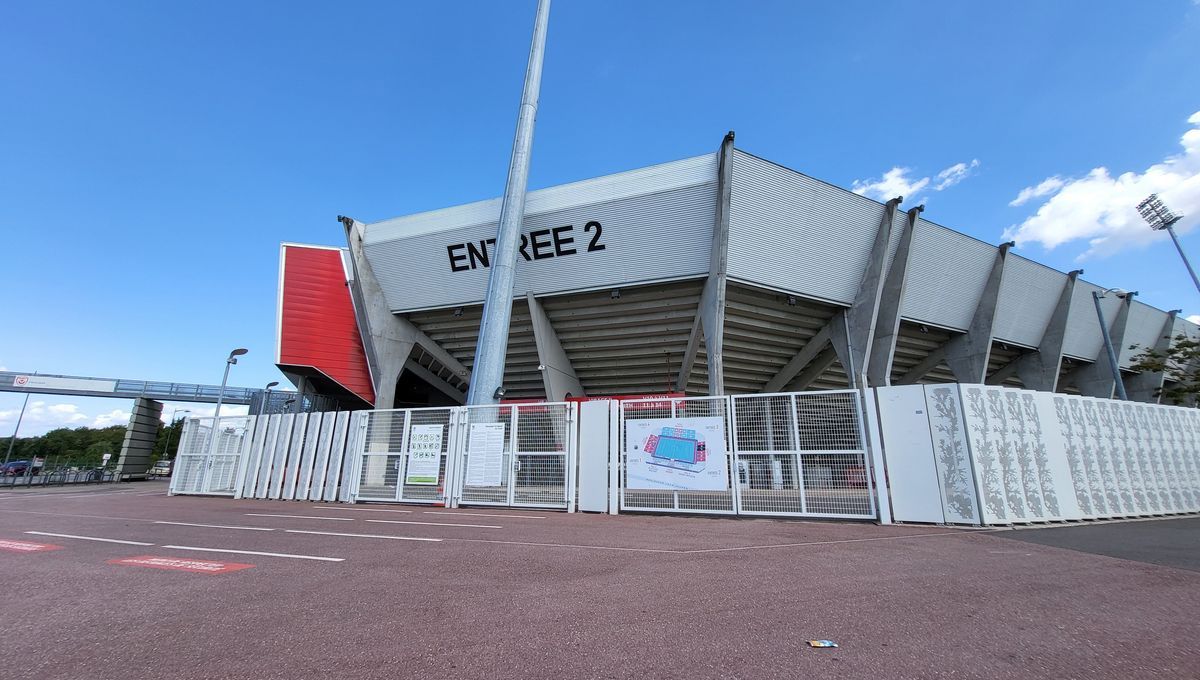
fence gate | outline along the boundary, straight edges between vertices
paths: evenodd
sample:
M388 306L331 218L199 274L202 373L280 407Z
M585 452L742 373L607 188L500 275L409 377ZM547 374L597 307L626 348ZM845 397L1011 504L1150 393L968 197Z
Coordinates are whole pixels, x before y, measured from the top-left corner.
M456 443L456 410L451 408L424 408L418 409L375 411L364 412L365 429L355 490L356 500L441 504L445 503L449 462Z
M862 403L857 390L828 390L802 393L732 396L734 455L738 472L738 513L752 515L787 515L871 519L876 515L862 413Z
M693 398L630 400L620 402L620 487L619 506L621 510L677 511L692 513L732 514L736 512L739 487L731 454L729 400L725 397L697 397Z
M806 516L872 519L876 516L860 396L855 389L786 394L634 400L620 403L619 506L621 510L777 516Z
M216 450L212 450L213 418L190 418L185 422L171 479L169 490L171 494L235 495L244 456L249 447L255 419L249 416L221 417L216 432Z
M460 407L461 424L457 445L461 465L454 465L454 504L574 509L576 451L576 406L568 403L537 403L532 404Z

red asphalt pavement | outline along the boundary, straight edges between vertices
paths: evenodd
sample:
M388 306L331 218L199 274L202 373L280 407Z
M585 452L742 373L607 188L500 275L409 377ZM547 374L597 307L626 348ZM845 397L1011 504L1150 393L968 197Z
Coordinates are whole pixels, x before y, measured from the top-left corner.
M978 678L1200 678L1200 573L999 538L996 532L913 526L627 515L617 517L491 508L437 509L419 506L356 506L164 496L161 482L80 489L0 493L0 540L53 544L63 549L43 552L0 551L6 590L0 608L4 645L0 673L3 678L430 678ZM146 557L194 562L198 573L118 563ZM202 561L255 565L226 573L203 573ZM835 639L839 649L809 649L807 639ZM203 551L198 548L287 554L293 557ZM114 543L43 534L57 534L150 544Z

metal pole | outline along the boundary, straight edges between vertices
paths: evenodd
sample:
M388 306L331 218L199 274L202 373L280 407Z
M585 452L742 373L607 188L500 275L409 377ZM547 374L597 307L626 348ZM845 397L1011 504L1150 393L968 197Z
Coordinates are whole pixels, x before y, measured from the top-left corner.
M529 59L497 234L496 249L492 258L488 289L485 300L467 401L469 405L492 404L498 402L498 391L502 385L507 348L516 260L525 205L526 192L550 6L550 0L539 0Z
M265 410L266 405L270 398L271 388L265 388L263 396L260 405L259 411L257 415L260 417L262 416Z
M1184 252L1178 239L1172 227L1168 225L1166 229L1170 235L1198 291L1200 291L1200 281L1189 260Z
M211 430L211 439L209 449L209 455L206 467L211 467L217 452L220 413L227 381L231 367L236 360L232 355L227 361L219 394L214 413L214 418Z
M25 399L22 407L12 436L11 437L4 461L4 465L9 462L19 430L29 400L30 394L26 393Z
M162 456L164 459L169 457L169 445L172 432L172 427L175 422L175 417L178 410L176 407L172 412L171 418L167 428L168 430L168 436L164 446L164 448Z
M1095 290L1092 294L1102 335L1114 381L1115 388L1118 398L1122 400L1128 400L1121 376L1119 365L1117 358L1102 310L1100 301L1101 297Z

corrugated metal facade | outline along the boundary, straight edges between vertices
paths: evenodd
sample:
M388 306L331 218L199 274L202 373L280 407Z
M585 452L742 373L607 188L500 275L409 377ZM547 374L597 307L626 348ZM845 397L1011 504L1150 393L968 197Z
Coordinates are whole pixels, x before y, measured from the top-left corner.
M704 279L709 273L713 227L717 212L718 155L708 155L530 192L523 233L542 232L542 259L517 259L514 314L505 382L515 396L535 396L542 387L525 296L528 291L538 295L582 384L591 395L666 390L678 376ZM839 310L853 303L885 208L881 203L738 150L732 150L723 379L729 392L759 392ZM365 253L392 311L406 315L462 363L470 366L489 270L478 257L495 231L501 203L496 199L378 222L365 227ZM954 380L944 361L929 368L927 358L971 323L998 252L997 247L919 217L914 225L892 378L937 382ZM1019 384L1010 364L1023 352L1038 347L1052 316L1067 275L1009 252L999 293L988 374L1009 368L998 380ZM1064 374L1098 358L1102 342L1090 293L1096 286L1079 281L1066 327ZM1167 315L1163 312L1135 302L1125 342L1152 345ZM824 348L818 356L828 369L793 378L814 387L844 387L846 370ZM691 395L708 390L703 339L686 386ZM894 215L885 276L908 219L902 208ZM589 251L591 222L602 224L601 249ZM1102 302L1110 326L1121 302L1111 295ZM1180 330L1195 334L1196 326L1180 320ZM551 243L554 229L570 242ZM1123 352L1125 366L1134 353Z
M969 326L993 265L997 248L924 219L919 219L914 233L910 256L906 289L902 305L902 316L907 319L963 331Z
M518 257L513 295L558 293L707 275L716 202L716 155L709 155L530 193L523 228L525 234L571 227L560 232L562 242L553 245L551 233L541 235L543 260L532 242L523 252L531 258ZM365 252L393 312L478 303L485 297L489 269L471 255L485 251L481 241L495 237L500 207L496 200L367 225L365 239ZM451 262L448 246L463 244L452 253L462 259Z
M1037 348L1050 321L1067 280L1065 274L1016 255L1010 251L1006 259L1006 267L1000 290L993 330L996 339L1032 348Z
M789 169L740 151L733 154L728 271L730 277L822 300L850 304L856 294L884 209L880 203L824 183Z

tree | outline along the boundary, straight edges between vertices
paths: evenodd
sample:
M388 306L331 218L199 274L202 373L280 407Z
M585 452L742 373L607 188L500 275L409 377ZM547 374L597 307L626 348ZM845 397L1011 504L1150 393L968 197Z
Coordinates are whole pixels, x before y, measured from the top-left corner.
M1200 339L1191 338L1184 334L1176 335L1166 350L1146 349L1134 357L1131 368L1144 372L1163 373L1166 382L1155 393L1163 402L1179 405L1188 405L1195 404L1200 396ZM1140 349L1139 345L1132 345L1131 349Z

